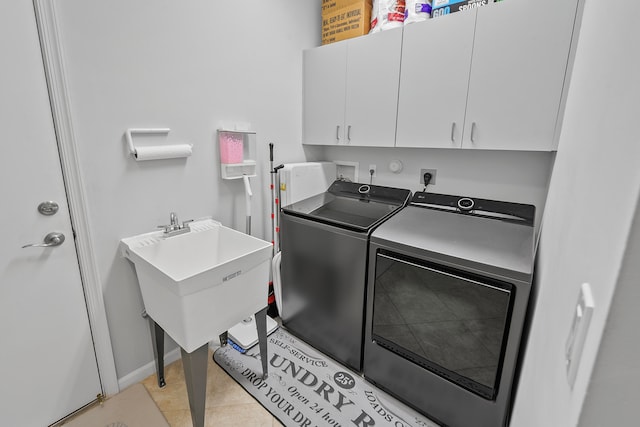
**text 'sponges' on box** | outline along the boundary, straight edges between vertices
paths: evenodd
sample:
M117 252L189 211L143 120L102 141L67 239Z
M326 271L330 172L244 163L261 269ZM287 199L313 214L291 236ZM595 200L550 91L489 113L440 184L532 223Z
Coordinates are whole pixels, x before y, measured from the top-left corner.
M322 23L322 43L323 45L363 35L369 33L372 5L372 0L323 0Z
M481 7L494 2L496 0L433 0L432 5L432 18L460 11L463 11Z

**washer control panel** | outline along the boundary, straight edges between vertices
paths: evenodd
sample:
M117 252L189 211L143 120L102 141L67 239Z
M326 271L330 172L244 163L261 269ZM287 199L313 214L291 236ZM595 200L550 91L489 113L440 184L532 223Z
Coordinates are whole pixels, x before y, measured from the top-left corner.
M410 204L414 206L442 210L457 213L511 221L523 222L532 226L535 218L535 206L526 204L491 200L461 196L422 192L416 192L413 197Z
M411 196L411 190L403 189L396 188L351 182L339 181L332 183L327 192L340 197L352 197L374 201L379 201L396 205L405 205Z
M474 206L475 203L474 203L473 199L467 197L463 197L459 199L457 203L457 207L462 211L467 212L472 210Z

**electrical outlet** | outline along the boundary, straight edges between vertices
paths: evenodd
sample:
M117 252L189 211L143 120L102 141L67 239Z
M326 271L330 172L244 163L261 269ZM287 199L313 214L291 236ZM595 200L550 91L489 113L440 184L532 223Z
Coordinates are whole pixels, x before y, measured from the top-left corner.
M368 170L370 176L375 177L376 175L377 170L377 166L374 164L370 164ZM373 170L373 173L370 172Z
M424 185L424 174L428 172L429 173L431 174L431 179L429 183L429 185L435 185L436 183L436 176L437 170L435 169L420 169L419 183Z

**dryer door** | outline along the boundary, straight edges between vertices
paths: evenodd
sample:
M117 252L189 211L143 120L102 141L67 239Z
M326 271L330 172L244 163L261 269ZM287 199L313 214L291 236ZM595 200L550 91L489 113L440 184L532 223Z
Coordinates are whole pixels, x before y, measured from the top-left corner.
M379 251L376 256L376 273L372 322L372 339L379 345L403 357L409 363L417 364L448 380L488 399L494 399L509 328L513 289L511 285L482 279L387 251Z

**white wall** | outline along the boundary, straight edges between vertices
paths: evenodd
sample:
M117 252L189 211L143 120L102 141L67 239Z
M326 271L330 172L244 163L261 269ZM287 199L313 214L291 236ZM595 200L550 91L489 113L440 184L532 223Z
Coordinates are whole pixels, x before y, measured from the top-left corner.
M545 210L538 257L538 301L512 419L511 426L524 427L554 426L569 427L577 425L585 395L616 285L640 188L640 144L638 130L640 87L640 61L637 44L640 34L637 17L640 13L640 2L625 0L616 3L617 13L607 13L602 8L602 3L590 0L586 2L562 132ZM580 286L584 281L591 284L595 301L595 308L574 388L569 387L566 378L564 351ZM637 425L637 416L630 420L620 413L605 425ZM637 340L637 334L627 338Z
M252 180L255 193L253 231L259 237L269 237L268 215L270 211L268 161L268 142L274 142L277 162L305 160L301 144L301 50L320 44L319 4L294 0L250 1L241 2L198 0L117 0L105 2L80 0L56 1L71 102L72 118L79 146L82 174L86 185L89 214L105 300L118 377L123 378L153 360L147 322L140 317L143 307L133 266L117 254L119 238L155 229L156 225L167 223L169 212L176 211L181 220L211 215L229 226L244 231L244 202L242 181L221 181L215 134L222 122L249 122L257 132L259 176ZM123 135L129 127L171 127L168 141L194 143L193 156L187 159L136 162L128 155Z
M640 265L640 210L637 205L636 213L622 267L596 361L580 417L579 427L598 427L610 425L630 425L637 422L638 402L640 402L640 391L637 385L640 381L640 342L637 329L640 324L640 312L637 307L640 300Z

